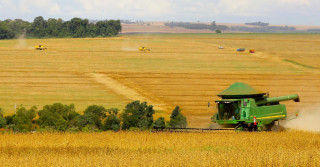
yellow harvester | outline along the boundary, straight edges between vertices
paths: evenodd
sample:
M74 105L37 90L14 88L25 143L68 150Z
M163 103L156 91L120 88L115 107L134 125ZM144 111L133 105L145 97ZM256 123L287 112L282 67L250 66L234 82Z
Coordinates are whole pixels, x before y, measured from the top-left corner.
M150 49L145 47L139 47L139 51L145 51L143 52L147 51L150 51Z
M36 45L35 48L37 50L46 50L48 48L46 48L42 45Z

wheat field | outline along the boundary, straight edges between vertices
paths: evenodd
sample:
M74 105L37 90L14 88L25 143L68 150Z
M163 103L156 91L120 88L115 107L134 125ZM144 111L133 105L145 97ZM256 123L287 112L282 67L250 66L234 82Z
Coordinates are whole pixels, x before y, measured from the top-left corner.
M270 93L270 96L278 96L298 93L301 98L301 103L284 102L287 106L289 114L315 107L319 105L320 96L319 53L320 34L157 34L146 34L142 35L122 35L118 37L108 38L60 39L32 39L0 40L0 107L4 109L6 114L13 114L15 105L21 105L28 107L35 105L41 109L44 105L58 102L66 104L74 103L77 111L81 113L87 106L93 104L102 105L107 108L114 107L121 109L128 103L134 100L146 101L150 104L154 105L157 112L155 117L163 116L167 118L176 105L180 106L183 114L187 116L189 127L207 127L214 112L214 106L208 107L208 101L212 102L217 99L216 95L235 82L245 82L259 90ZM247 52L237 53L235 49L241 47L248 49L254 48L257 52L253 55ZM49 49L43 51L34 51L34 45L43 44ZM152 52L138 52L140 45L150 48ZM217 49L221 44L226 49Z
M1 166L320 166L320 134L295 131L290 132L261 132L257 133L243 132L184 133L175 133L127 132L77 133L64 133L6 134L0 135L0 162Z
M58 39L32 39L0 40L0 106L7 115L13 113L15 104L29 107L35 105L41 109L44 105L59 102L66 104L73 103L80 114L88 105L95 104L122 109L126 104L134 100L146 101L156 107L156 118L160 116L168 117L175 106L179 105L187 119L189 127L207 127L214 112L214 106L208 108L207 104L217 99L216 95L235 82L245 82L262 91L269 92L271 96L277 96L298 93L301 99L301 103L285 102L289 114L319 106L320 80L319 48L320 34L158 34L151 35L124 35L112 38ZM82 133L21 133L11 134L5 133L0 135L0 166L320 166L320 133L296 131L278 132L268 132L249 133L245 132L181 133L122 132ZM237 53L235 48L257 49L255 54ZM39 44L45 45L49 50L37 51L32 47ZM150 48L152 52L138 52L140 45ZM226 49L217 49L221 44Z

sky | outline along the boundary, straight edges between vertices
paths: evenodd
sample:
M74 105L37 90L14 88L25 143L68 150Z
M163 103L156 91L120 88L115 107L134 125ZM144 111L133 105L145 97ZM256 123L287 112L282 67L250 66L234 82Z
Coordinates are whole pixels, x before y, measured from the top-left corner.
M69 20L75 17L84 18L92 20L118 19L136 21L166 21L203 22L210 22L215 21L218 23L240 23L260 21L280 25L320 25L320 0L0 0L0 20L11 19L21 19L31 21L38 16L42 16L46 19L51 18L61 18L64 20Z

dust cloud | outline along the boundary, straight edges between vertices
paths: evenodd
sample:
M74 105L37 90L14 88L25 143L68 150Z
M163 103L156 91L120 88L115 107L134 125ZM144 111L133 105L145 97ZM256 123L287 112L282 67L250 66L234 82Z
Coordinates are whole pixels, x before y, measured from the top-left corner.
M22 34L18 37L18 42L15 47L15 48L20 49L26 49L27 47L27 43L25 39L25 34L24 33Z
M294 129L299 130L309 131L316 132L320 132L320 109L311 109L311 110L299 112L299 115L295 118L291 120L285 121L282 125L286 128ZM287 118L290 119L290 117Z
M24 33L17 37L18 41L17 44L15 46L16 49L29 49L30 50L34 48L30 46L29 47L25 38L25 33Z

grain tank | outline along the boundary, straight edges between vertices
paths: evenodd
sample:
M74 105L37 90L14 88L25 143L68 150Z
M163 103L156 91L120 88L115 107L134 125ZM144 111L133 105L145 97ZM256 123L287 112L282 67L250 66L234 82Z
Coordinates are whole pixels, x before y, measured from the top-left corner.
M276 97L269 97L268 93L264 93L259 91L244 83L236 82L228 88L217 95L222 99L220 99L215 101L217 105L217 113L213 117L213 122L215 122L226 127L233 127L237 129L241 129L250 131L255 130L269 130L276 131L280 130L281 126L279 126L279 120L286 119L287 115L286 107L284 104L280 104L281 101L294 100L295 102L299 102L299 96L296 94L284 96Z

